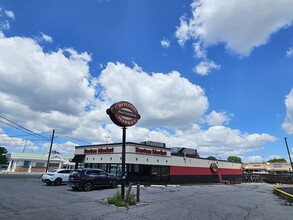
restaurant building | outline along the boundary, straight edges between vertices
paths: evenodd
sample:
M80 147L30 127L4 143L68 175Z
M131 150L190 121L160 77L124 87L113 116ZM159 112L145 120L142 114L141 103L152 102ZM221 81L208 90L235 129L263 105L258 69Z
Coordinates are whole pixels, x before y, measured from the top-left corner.
M234 163L222 160L211 160L203 158L200 158L195 149L179 148L166 148L166 144L162 143L149 141L138 143L126 142L126 149L125 153L126 159L126 180L129 182L135 182L155 184L176 184L199 183L217 183L234 178L242 178L242 173L241 163ZM76 163L76 168L84 167L95 168L101 168L110 173L117 175L121 175L122 152L122 143L114 143L112 144L88 145L75 147L75 155L72 161Z

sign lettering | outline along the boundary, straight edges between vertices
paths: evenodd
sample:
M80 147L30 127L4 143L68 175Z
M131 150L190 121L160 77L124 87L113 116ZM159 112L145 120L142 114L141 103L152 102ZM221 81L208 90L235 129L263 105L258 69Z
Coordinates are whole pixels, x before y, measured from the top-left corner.
M167 152L166 151L153 149L152 150L150 149L136 147L135 150L136 153L147 154L157 155L166 156L167 154Z
M106 148L90 149L84 149L84 154L101 154L110 153L114 153L114 149L113 147L111 148Z

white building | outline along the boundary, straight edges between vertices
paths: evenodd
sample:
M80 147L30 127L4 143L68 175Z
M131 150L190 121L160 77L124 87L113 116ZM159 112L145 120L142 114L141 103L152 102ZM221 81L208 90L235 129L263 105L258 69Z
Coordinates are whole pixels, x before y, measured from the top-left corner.
M167 148L165 144L151 141L147 141L139 143L127 142L125 144L125 171L127 174L127 181L132 182L159 184L165 184L169 183L174 184L201 183L217 183L232 179L241 179L243 174L241 163L237 163L221 160L216 161L203 158L200 158L195 149L179 148ZM79 146L75 146L75 155L72 161L76 163L76 168L82 167L93 168L100 168L105 170L106 172L119 175L122 170L122 143L114 143L110 144L106 144Z
M47 166L48 154L25 153L20 153L16 152L18 153L11 153L9 164L7 170L7 172L45 172ZM61 168L68 168L73 169L75 164L75 163L70 162L73 157L74 156L66 156L59 154L51 154L51 156L49 162L48 170L51 170Z

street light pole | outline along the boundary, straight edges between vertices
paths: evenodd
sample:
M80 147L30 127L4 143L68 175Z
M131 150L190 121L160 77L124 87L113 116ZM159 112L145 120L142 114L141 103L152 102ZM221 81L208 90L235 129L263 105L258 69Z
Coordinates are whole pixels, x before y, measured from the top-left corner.
M289 158L291 167L291 172L293 172L293 166L290 153L287 142L287 137L285 137L285 141L286 145Z

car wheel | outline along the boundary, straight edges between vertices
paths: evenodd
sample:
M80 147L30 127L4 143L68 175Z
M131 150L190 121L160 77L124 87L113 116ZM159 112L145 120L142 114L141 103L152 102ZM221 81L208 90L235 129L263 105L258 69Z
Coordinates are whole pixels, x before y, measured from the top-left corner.
M75 191L79 190L78 189L78 187L74 187L73 185L72 189Z
M62 179L61 178L57 178L54 182L55 187L56 186L61 184L62 183Z
M93 186L91 182L87 182L87 184L86 182L83 188L84 191L88 191L92 190Z
M52 186L52 182L49 180L45 180L46 184L50 186L51 184Z
M111 183L111 187L114 188L116 188L118 184L118 181L117 180L113 180Z

